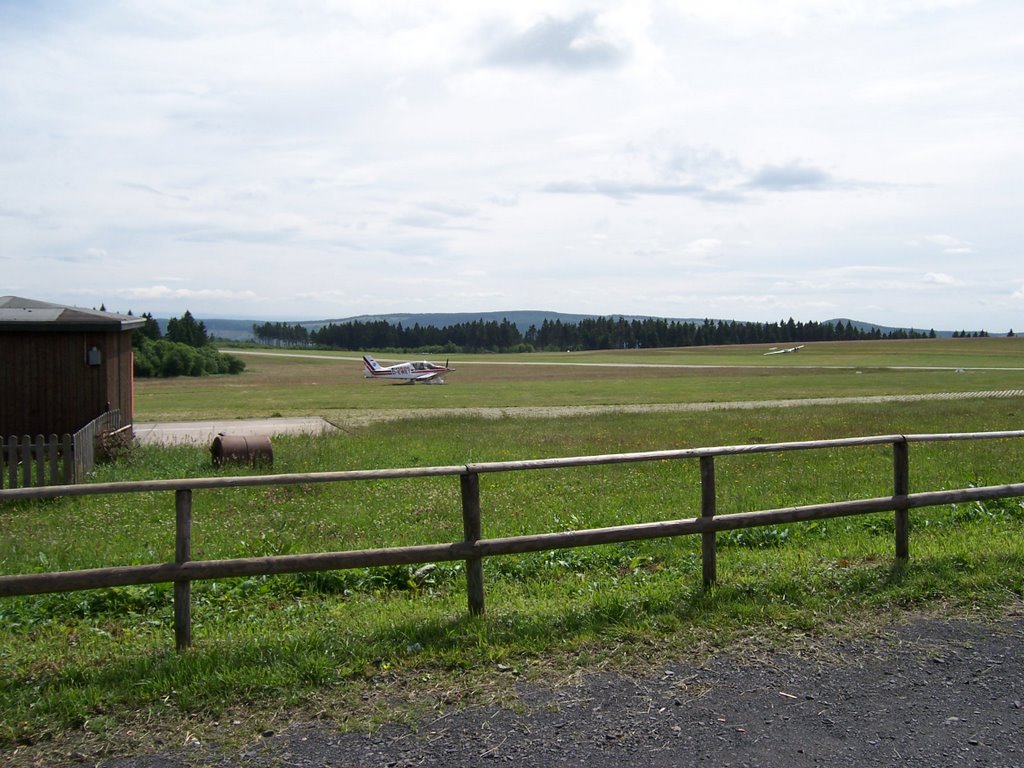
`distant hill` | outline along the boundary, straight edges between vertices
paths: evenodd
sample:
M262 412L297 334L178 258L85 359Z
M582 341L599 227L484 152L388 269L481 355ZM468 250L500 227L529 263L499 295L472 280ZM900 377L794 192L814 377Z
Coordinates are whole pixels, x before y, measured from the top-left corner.
M254 324L260 324L265 321L234 319L221 319L215 318L209 319L197 317L195 318L203 323L208 334L218 338L234 341L253 341L254 337L252 330ZM166 333L168 318L154 318L160 326L161 333Z
M517 310L505 312L451 313L392 313L376 315L363 315L331 319L291 322L304 326L311 331L332 323L385 321L394 325L401 323L405 328L415 325L441 327L476 321L497 322L507 319L524 334L532 324L539 328L545 320L576 324L585 319L602 316L596 314L578 314L533 310ZM208 333L218 338L233 341L250 341L254 339L252 331L253 325L262 324L265 320L209 318L196 318L203 321ZM901 329L847 318L833 318L824 323L850 322L859 330L878 330L884 334ZM673 321L687 323L702 323L705 318L665 318ZM642 319L650 316L612 314L603 316L623 317L627 320ZM952 337L952 331L935 331L939 337ZM167 319L157 318L162 331L166 331ZM928 328L918 327L914 330L928 332Z
M835 318L823 322L834 324L840 322L844 324L851 323L856 330L870 331L879 330L883 335L893 331L902 330L908 331L913 330L926 333L933 329L918 326L910 328L882 326L872 323L848 319L849 318ZM936 330L936 336L941 337L951 337L954 331L942 331Z

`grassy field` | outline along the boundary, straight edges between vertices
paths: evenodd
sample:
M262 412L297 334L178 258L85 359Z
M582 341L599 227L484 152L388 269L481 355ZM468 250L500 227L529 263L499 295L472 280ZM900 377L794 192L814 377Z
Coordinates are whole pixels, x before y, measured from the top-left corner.
M811 344L796 354L764 356L766 346L526 355L483 355L452 358L451 365L457 369L445 386L390 385L364 380L358 354L281 352L280 356L244 355L248 370L240 376L174 380L139 380L136 385L136 420L143 421L259 417L278 415L318 415L343 421L347 413L378 409L555 407L559 406L702 402L1024 389L1024 338L993 338Z
M13 763L58 762L72 752L95 757L184 739L246 742L294 717L325 717L345 727L363 727L462 702L509 700L516 680L561 678L581 669L643 666L684 654L691 658L727 648L810 647L827 635L881 632L886 622L919 611L997 617L1024 596L1024 507L1018 500L913 511L910 562L894 563L891 513L720 534L719 586L701 589L699 542L692 537L486 560L487 614L468 617L461 564L195 583L193 650L174 654L169 585L0 600L0 754ZM243 376L138 383L138 419L342 413L346 410L719 401L827 396L1024 389L1023 347L1016 339L902 343L901 365L929 365L950 370L901 370L881 363L886 344L814 345L797 354L765 358L754 348L526 357L454 361L459 370L444 387L396 386L365 381L352 361L252 356ZM648 414L606 412L571 418L486 418L452 413L350 428L325 437L275 437L275 473L413 466L878 434L1024 429L1024 395L999 398ZM445 478L195 492L194 558L254 556L455 541L462 537L457 479ZM492 537L695 516L701 495L695 461L493 475L481 478L484 537ZM0 504L0 573L8 574L173 560L173 494L141 494L124 499L103 496ZM892 480L891 451L878 447L727 458L716 462L720 513L889 494ZM911 446L912 491L1020 482L1024 439ZM211 468L207 446L144 447L98 469L94 481L234 474ZM656 368L565 366L575 362L614 363L642 360ZM669 365L726 365L719 369L665 368Z

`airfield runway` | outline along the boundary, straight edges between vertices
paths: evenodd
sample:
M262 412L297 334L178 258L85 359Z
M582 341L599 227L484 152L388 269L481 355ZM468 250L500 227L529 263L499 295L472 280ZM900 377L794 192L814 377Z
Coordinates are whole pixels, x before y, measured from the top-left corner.
M513 361L484 359L478 360L468 360L460 358L456 364L475 366L512 366L516 367L535 366L552 367L631 368L662 369L712 369L735 368L736 364L720 363L608 362L557 360L517 360ZM301 352L275 352L231 349L230 354L268 357L299 358L361 363L363 358L344 355L329 355ZM881 367L888 370L923 370L991 371L1024 370L1018 367L963 366L965 367L905 365L886 365ZM857 370L859 366L847 365L791 364L770 365L760 364L753 367L758 370L775 369L789 369ZM390 358L381 358L380 362L391 362Z
M154 444L209 443L219 434L238 436L296 434L322 434L345 428L366 426L381 422L437 416L467 415L493 419L510 417L541 418L591 415L605 413L671 413L719 410L748 410L762 408L783 408L842 404L864 404L1024 397L1024 389L883 396L859 396L840 398L815 398L722 402L491 408L377 409L353 410L329 421L317 416L175 422L136 423L134 427L136 438L141 444Z

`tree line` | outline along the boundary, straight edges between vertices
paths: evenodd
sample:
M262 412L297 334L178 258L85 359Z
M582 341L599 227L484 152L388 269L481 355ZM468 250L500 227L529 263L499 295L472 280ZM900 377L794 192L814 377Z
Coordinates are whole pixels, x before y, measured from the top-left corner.
M965 331L967 330L961 330L952 332L952 338L987 338L991 335L985 330L970 332ZM1005 335L1009 338L1014 338L1016 335L1012 329Z
M705 319L701 322L669 320L657 318L628 319L621 317L586 318L577 323L545 319L540 327L532 324L524 334L506 318L499 322L478 320L440 327L431 326L392 324L384 320L330 323L310 331L302 325L277 322L253 325L253 334L260 343L277 346L312 346L355 350L366 349L461 353L482 352L576 351L603 349L673 347L766 343L801 343L815 341L934 338L935 331L863 329L848 322L799 322L792 320L756 323Z
M236 357L219 351L215 348L203 322L196 320L187 309L182 318L172 318L168 320L165 334L161 332L159 324L149 313L143 313L144 324L133 331L134 373L139 377L203 376L213 374L239 374L245 369L245 362Z

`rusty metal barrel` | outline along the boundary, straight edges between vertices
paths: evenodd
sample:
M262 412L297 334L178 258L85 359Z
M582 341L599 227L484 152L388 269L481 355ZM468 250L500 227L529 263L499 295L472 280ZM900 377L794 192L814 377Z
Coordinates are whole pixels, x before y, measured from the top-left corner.
M213 466L221 466L228 463L242 463L252 465L265 464L270 466L273 462L273 452L269 436L263 435L228 435L220 433L215 437L211 449Z

